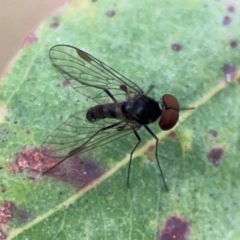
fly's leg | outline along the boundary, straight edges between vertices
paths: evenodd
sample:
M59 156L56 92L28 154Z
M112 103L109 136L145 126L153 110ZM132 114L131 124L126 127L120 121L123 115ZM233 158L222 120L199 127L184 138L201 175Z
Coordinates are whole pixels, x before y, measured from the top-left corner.
M58 163L51 167L47 170L44 172L42 173L45 174L47 173L59 165L66 160L72 156L73 156L82 151L87 143L98 134L99 134L99 133L111 128L118 126L118 125L122 123L121 122L117 122L119 123L116 123L106 127L104 127L95 132L85 143L69 152L67 157L66 157L58 162Z
M127 185L128 189L130 186L129 179L130 181L130 172L132 161L133 154L139 144L140 144L141 140L140 136L139 135L136 131L133 131L138 140L137 144L135 146L131 152L130 157L130 159L128 167L127 183Z
M154 85L150 85L148 89L145 94L148 95L150 92L154 87Z
M108 89L104 89L104 92L114 101L112 102L117 102L117 100L115 98Z
M157 137L151 130L148 126L144 126L147 131L154 137L156 141L155 152L155 156L157 161L158 167L160 171L162 178L166 191L168 191L168 189L163 173L162 169L160 165L160 162L159 162L157 150L158 144L159 139Z

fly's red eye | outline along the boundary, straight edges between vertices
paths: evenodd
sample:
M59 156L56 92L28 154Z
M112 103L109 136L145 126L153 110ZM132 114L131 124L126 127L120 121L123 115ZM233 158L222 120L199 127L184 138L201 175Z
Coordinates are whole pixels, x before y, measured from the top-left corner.
M160 128L163 130L168 130L172 128L176 125L177 121L178 121L179 115L178 111L177 111L173 109L166 109L168 110L164 110L161 116L159 123Z
M179 104L176 98L173 96L169 94L165 94L162 98L162 107L163 111L159 122L159 125L162 130L168 130L174 127L176 124L178 120L179 116L179 111L180 109Z
M179 104L177 100L174 96L169 94L165 94L165 96L164 94L162 98L163 110L164 108L167 109L173 109L177 111L178 113L180 109Z

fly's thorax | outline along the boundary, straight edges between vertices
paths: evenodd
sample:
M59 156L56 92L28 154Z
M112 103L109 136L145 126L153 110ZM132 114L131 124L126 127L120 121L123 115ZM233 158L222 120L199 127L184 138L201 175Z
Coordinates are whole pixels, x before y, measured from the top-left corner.
M122 110L126 118L127 119L131 121L132 120L137 121L139 124L144 125L154 122L159 118L162 112L162 111L159 106L159 103L153 99L148 97L148 96L141 94L140 94L127 101L123 104Z
M123 119L122 106L123 103L111 103L109 104L103 104L97 105L91 108L87 111L86 116L87 120L91 122L94 122L98 120L106 118L110 118Z

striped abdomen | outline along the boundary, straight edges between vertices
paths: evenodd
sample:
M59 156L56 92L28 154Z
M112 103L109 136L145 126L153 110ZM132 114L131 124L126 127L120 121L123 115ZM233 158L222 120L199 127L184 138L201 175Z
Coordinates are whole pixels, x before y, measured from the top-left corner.
M109 104L103 104L97 105L91 108L87 111L86 116L87 120L91 121L92 122L99 120L99 119L110 118L122 119L124 117L122 111L122 105L125 103L111 103Z

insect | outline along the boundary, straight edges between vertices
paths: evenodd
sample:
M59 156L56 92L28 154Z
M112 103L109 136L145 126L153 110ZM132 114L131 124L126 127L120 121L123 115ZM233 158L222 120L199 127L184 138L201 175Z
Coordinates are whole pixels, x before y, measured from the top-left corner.
M89 151L129 134L134 134L137 140L135 145L130 154L127 177L127 185L129 188L130 176L130 171L134 152L140 143L141 138L137 131L141 128L145 128L156 141L155 154L157 162L165 188L168 189L158 157L158 153L157 149L158 143L158 139L154 132L149 128L148 124L158 121L159 127L163 130L168 130L174 127L178 120L179 116L180 107L176 98L169 94L164 94L160 100L154 100L146 95L152 90L152 85L145 94L139 86L116 71L91 55L77 48L67 45L55 45L49 50L49 55L54 67L67 79L75 90L85 96L95 101L96 105L83 112L76 113L71 116L51 134L46 138L42 145L43 153L49 157L61 159L56 165L50 168L47 172L61 163L71 156Z

